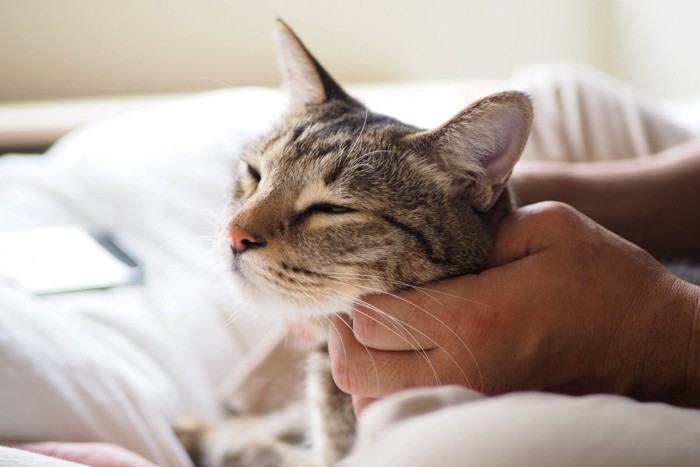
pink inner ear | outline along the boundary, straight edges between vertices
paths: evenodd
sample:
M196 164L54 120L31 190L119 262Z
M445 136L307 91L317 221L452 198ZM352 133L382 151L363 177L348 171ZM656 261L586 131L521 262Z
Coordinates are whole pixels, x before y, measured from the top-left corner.
M301 42L285 24L280 22L275 31L275 37L283 78L293 107L299 107L309 104L319 104L325 101L326 96L324 87L312 58Z
M494 129L498 135L496 142L496 146L491 153L484 155L483 165L487 171L492 184L496 185L505 183L519 157L524 135L523 135L525 123L519 112L513 108L505 106L492 116L497 122Z

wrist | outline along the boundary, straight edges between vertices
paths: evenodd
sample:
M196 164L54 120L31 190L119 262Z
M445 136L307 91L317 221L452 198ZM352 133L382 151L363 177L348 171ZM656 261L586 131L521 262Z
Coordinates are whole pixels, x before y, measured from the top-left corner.
M683 281L679 279L684 297L684 308L682 312L683 320L683 326L686 333L687 347L679 357L679 362L685 362L684 368L681 369L682 373L682 389L679 395L680 397L679 405L700 408L700 287Z
M640 389L639 399L644 400L664 402L679 406L700 408L700 308L700 288L669 274L669 278L657 302L656 315L647 332L647 343L653 343L653 348L649 361L641 360ZM643 353L640 358L644 359Z

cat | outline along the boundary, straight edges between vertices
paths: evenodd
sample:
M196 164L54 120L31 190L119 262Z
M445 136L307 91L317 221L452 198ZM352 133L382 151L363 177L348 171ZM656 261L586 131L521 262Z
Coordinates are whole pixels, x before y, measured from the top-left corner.
M497 224L514 206L506 183L527 141L532 120L532 106L526 94L513 91L497 93L477 101L434 130L424 130L372 112L342 89L284 22L278 20L275 33L283 80L289 96L289 111L272 130L247 146L242 155L220 240L241 295L258 309L322 322L332 313L349 311L361 295L393 291L447 277L479 272L489 257ZM350 399L333 384L327 353L320 348L309 367L311 391L322 396L311 405L317 425L311 427L316 457L308 457L302 445L303 428L275 429L286 424L273 420L299 419L288 411L265 418L240 416L217 428L194 422L179 426L178 433L203 465L258 466L330 466L344 456L352 445L355 422ZM257 432L269 429L269 437L248 438L243 433Z

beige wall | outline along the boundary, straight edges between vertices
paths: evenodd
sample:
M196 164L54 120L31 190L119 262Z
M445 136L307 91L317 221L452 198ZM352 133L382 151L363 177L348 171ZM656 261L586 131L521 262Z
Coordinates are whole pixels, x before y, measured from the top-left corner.
M611 65L611 70L624 79L634 82L639 86L654 93L670 97L700 96L700 2L684 0L615 0L609 13L617 26L613 32L611 39L617 46L616 58Z
M689 19L682 14L688 2L645 0L357 0L349 1L311 0L0 0L0 101L138 93L189 91L241 85L276 85L278 81L270 32L275 17L281 17L293 26L321 61L343 82L407 79L506 79L515 68L542 61L572 60L597 66L644 85L648 90L663 96L695 91L695 81L687 76L664 77L653 61L694 71L700 70L700 55L695 54L691 64L683 64L683 53L666 53L669 43L686 33L696 37L700 32L674 30L673 21ZM647 9L629 17L624 14L638 3ZM680 10L675 15L664 10L670 4ZM658 9L666 23L655 24ZM651 23L653 38L644 34ZM639 36L645 51L635 47ZM700 7L689 7L695 15ZM683 50L691 51L690 41Z

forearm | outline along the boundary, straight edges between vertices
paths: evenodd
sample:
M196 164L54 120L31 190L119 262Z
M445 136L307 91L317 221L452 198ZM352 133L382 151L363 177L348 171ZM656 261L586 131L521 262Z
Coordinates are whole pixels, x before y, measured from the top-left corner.
M630 389L629 395L640 400L664 402L684 407L700 408L700 287L669 276L664 280L660 279L658 291L647 298L645 304L649 309L652 320L639 329L645 336L636 354L641 357L636 363L639 369L636 387Z
M602 225L641 246L659 258L683 258L700 260L700 140L695 140L642 160L626 160L590 163L556 163L526 164L514 175L512 183L520 204L529 204L544 200L555 200L564 202L573 206Z
M688 344L686 349L681 349L681 353L679 359L686 362L685 377L681 387L685 388L685 392L680 394L681 399L678 404L696 408L700 408L700 286L691 285L687 283L683 283L684 291L686 312L685 313L687 326L685 330L688 336Z

